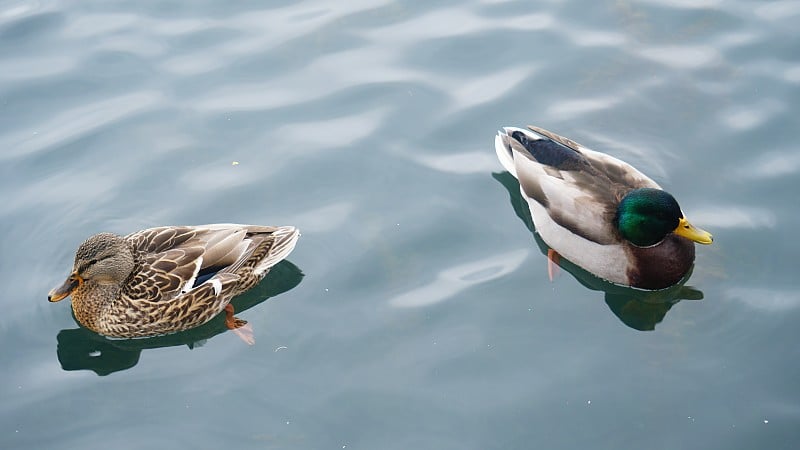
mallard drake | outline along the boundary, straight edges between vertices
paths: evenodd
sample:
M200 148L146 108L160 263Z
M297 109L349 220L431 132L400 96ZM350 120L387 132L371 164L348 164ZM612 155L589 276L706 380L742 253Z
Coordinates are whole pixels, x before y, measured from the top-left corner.
M596 276L616 284L651 290L666 288L679 282L692 267L695 256L694 242L711 245L712 235L690 224L675 199L652 180L630 165L609 155L591 150L573 141L538 127L530 126L528 130L506 126L495 138L496 153L503 167L519 181L521 193L527 201L536 230L546 244L558 254Z
M197 226L170 226L146 229L124 236L107 233L96 234L81 244L76 253L72 271L64 283L50 291L48 301L55 302L71 295L74 315L83 326L105 336L120 338L148 337L176 332L202 325L222 311L226 312L226 326L235 331L247 323L235 317L229 300L257 284L275 264L287 257L294 247L299 236L298 230L290 226L279 227L231 224L213 224ZM248 341L248 336L239 336Z

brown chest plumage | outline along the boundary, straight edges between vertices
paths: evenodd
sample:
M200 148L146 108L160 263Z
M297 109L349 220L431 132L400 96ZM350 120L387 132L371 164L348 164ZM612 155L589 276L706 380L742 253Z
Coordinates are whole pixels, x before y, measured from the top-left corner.
M677 283L688 273L695 259L695 248L694 243L684 238L670 234L658 245L644 248L626 244L625 252L629 255L631 265L627 273L630 285L637 288L654 290L668 287Z

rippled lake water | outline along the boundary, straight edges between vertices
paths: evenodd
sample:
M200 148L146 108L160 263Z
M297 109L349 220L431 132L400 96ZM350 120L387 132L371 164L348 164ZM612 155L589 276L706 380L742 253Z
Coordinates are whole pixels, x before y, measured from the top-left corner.
M142 448L475 449L620 449L624 448L795 449L800 438L800 299L796 267L800 158L797 141L800 70L797 23L800 3L792 1L472 1L224 2L12 1L0 3L0 174L2 230L0 352L0 449ZM675 195L692 221L715 234L714 246L698 248L696 267L686 287L661 296L634 298L569 267L550 283L542 250L514 196L516 188L494 157L493 138L498 127L532 123L633 163ZM142 341L107 341L77 326L66 301L49 305L45 293L68 273L77 244L100 230L126 233L155 225L215 223L296 224L304 233L294 253L254 290L236 301L255 329L256 345L248 348L216 321L189 333Z

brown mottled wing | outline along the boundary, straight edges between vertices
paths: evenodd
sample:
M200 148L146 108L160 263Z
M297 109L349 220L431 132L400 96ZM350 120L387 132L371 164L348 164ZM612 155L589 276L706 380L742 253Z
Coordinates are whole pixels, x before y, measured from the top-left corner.
M185 294L180 295L170 302L153 303L140 300L132 300L132 309L140 309L144 315L141 324L135 328L129 329L119 335L126 337L152 336L176 332L196 327L207 322L222 310L231 298L225 292L238 282L238 276L231 274L224 274L214 282L205 282Z
M176 330L173 325L172 331L178 331L195 327L206 322L218 314L229 301L234 287L239 283L239 277L234 274L226 273L217 275L214 279L218 286L214 285L211 281L207 281L186 293L174 299L163 312L163 322L167 324L181 324Z
M163 227L144 230L131 234L127 238L138 252L141 266L132 281L128 283L127 294L132 300L169 301L190 290L199 271L220 271L212 279L218 279L222 273L235 274L242 284L237 293L259 280L271 266L291 252L298 235L294 227L271 227L233 224L210 224L190 227Z
M162 253L168 250L201 246L204 252L201 270L209 268L221 268L235 263L243 254L247 248L249 243L244 241L248 231L242 226L234 224L213 225L152 228L131 234L127 238L142 255Z
M125 237L140 253L155 254L184 245L188 241L196 237L198 233L198 229L191 227L159 227L142 230L131 234Z
M230 273L236 274L240 279L232 294L237 295L248 290L257 284L263 277L267 271L256 272L255 269L258 264L268 253L274 242L274 238L269 235L255 237L251 245L238 261L234 264L225 268L219 275Z
M145 300L154 302L169 301L184 291L191 289L191 284L197 274L202 263L203 247L198 245L168 250L160 253L143 255L144 260L140 268L126 285L125 295L132 300Z

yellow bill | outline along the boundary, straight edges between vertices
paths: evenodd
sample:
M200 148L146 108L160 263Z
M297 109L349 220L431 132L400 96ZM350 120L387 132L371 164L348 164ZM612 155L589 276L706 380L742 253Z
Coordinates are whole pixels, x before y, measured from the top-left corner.
M701 244L711 244L713 241L713 236L708 232L694 226L685 218L681 218L678 227L672 232L678 235L686 238Z

